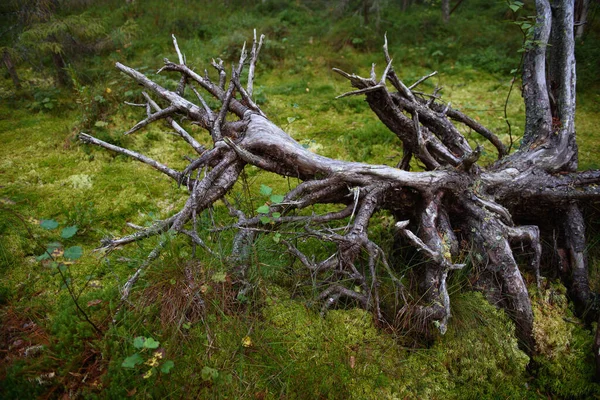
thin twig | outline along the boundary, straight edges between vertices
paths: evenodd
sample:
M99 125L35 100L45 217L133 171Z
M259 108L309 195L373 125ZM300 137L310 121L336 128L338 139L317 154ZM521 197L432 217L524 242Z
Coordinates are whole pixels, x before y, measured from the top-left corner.
M179 63L183 65L185 65L184 57L183 56L179 48L176 38L174 34L172 34L173 43L177 53L179 59Z
M437 71L435 71L431 73L425 76L424 76L418 80L410 86L408 88L411 90L426 80L436 75L437 73Z
M504 118L508 128L509 142L508 150L506 151L508 155L512 149L513 144L512 129L511 124L508 118L508 111L507 111L509 99L516 80L518 71L520 70L523 63L525 53L522 54L518 67L514 73L513 77L511 80L511 84L508 91L506 99L504 103L503 112L504 110Z

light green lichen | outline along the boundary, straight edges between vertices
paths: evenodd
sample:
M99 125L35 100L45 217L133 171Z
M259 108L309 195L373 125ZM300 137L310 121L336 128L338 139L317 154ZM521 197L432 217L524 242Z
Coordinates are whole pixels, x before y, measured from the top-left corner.
M72 175L65 179L74 189L88 189L92 188L93 185L92 180L90 176L85 174L75 174L77 175Z

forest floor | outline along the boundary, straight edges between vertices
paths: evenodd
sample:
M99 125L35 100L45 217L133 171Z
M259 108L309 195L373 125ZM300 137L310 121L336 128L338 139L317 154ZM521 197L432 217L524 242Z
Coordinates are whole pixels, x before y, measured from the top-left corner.
M371 314L350 305L320 316L308 274L302 270L273 235L261 235L254 248L251 278L255 288L250 298L237 298L223 260L197 253L181 238L170 238L165 250L136 284L127 305L119 303L119 288L146 258L159 239L152 239L106 253L97 250L102 238L130 234L128 223L146 226L178 209L186 199L185 190L141 163L77 142L81 131L142 152L176 169L185 165L184 155L190 153L159 123L128 137L121 134L143 118L143 110L124 106L123 101L140 101L139 89L111 67L118 60L174 87L176 78L154 75L164 57L176 59L169 34L174 30L189 64L202 71L214 55L235 60L243 40L251 40L253 26L269 35L257 73L255 95L265 113L296 140L318 154L340 159L395 165L403 152L396 139L359 98L334 99L350 88L330 70L334 66L366 77L373 62L383 70L382 32L387 31L398 74L408 83L435 70L441 71L425 87L443 86L442 97L498 134L503 141L517 146L524 124L524 108L517 79L507 100L519 59L519 29L502 20L506 7L469 9L455 15L456 31L469 29L480 16L483 51L454 56L469 45L452 29L434 40L425 36L401 43L410 24L426 29L440 28L436 9L424 6L376 28L361 27L361 16L348 12L326 28L319 12L294 3L270 8L250 7L216 19L217 9L196 10L200 23L183 7L161 12L161 2L155 1L143 9L136 4L117 9L119 18L135 15L141 31L131 45L74 65L88 65L90 70L77 70L71 89L54 89L50 74L23 67L22 75L33 84L21 93L13 90L7 75L0 79L0 398L136 398L326 398L330 399L433 398L599 398L600 385L593 382L594 366L591 351L594 330L574 317L564 286L547 278L540 290L531 285L539 354L533 362L518 348L512 321L478 294L468 290L469 280L458 273L449 280L453 316L447 333L426 343L411 333L375 326ZM600 117L600 84L589 77L599 64L588 49L578 72L584 79L578 99L576 120L581 169L599 168L597 126ZM234 188L229 196L251 212L264 201L261 186L282 194L298 182L246 168L245 179ZM596 292L600 289L598 221L591 221L588 229L590 240L590 267ZM226 208L219 205L199 218L202 226L212 230L229 221ZM211 245L221 254L228 253L228 231L211 234ZM389 215L380 213L372 237L393 230ZM204 309L189 293L192 285L203 293ZM491 38L506 31L506 38L492 49ZM484 153L485 162L494 162L493 148ZM389 250L393 242L377 244Z

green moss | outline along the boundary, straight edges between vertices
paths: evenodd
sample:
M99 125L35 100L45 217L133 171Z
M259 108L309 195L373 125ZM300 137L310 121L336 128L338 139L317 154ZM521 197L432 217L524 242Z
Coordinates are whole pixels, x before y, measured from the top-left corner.
M539 355L534 358L537 369L535 385L542 391L563 397L582 398L600 395L600 386L594 382L595 371L592 351L593 337L592 332L584 327L580 321L574 317L569 309L565 287L559 283L552 283L540 292L533 303L534 317L534 334Z
M513 325L503 312L490 305L477 293L467 293L454 298L455 316L446 335L438 340L431 349L407 351L401 349L392 337L373 326L371 315L362 310L332 310L322 319L313 311L296 301L287 299L285 291L273 288L263 312L270 331L286 339L285 346L292 362L286 372L289 392L293 397L320 396L326 398L442 398L485 398L498 395L503 398L523 398L534 395L526 387L526 367L529 359L517 346ZM294 387L293 382L311 383ZM325 382L325 386L313 384L317 382Z
M530 358L519 349L514 333L514 325L503 311L489 304L480 293L472 292L458 295L452 299L453 311L453 321L447 335L434 346L443 354L443 359L454 384L453 394L458 398L488 398L492 396L503 398L523 398L533 395L527 390L526 377L526 368Z

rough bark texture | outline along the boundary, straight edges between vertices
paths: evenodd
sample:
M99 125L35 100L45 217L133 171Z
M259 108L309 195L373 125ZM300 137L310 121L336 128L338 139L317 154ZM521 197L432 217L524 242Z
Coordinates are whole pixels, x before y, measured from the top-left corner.
M251 288L245 273L250 262L248 254L258 230L262 230L261 215L248 216L231 204L225 197L247 165L302 181L288 192L282 202L270 205L271 230L302 226L298 235L332 243L337 250L320 261L300 251L291 240L281 240L281 245L308 269L317 282L324 311L344 299L372 311L378 321L400 325L418 324L425 333L436 327L442 334L446 331L452 308L446 281L453 270L465 268L467 257L474 287L484 292L492 302L504 308L514 320L521 345L531 354L536 352L533 330L533 313L525 275L540 286L540 262L548 251L562 253L560 272L579 310L587 310L591 297L588 281L581 207L600 198L600 171L577 172L577 147L575 141L575 70L572 1L536 0L537 20L533 46L525 54L523 87L526 109L526 128L521 147L509 156L504 145L493 133L464 114L440 102L437 93L421 94L415 88L433 73L408 86L396 74L385 43L386 66L378 78L374 65L368 79L335 69L356 89L340 96L363 95L372 110L398 139L404 152L396 167L330 159L308 151L272 122L252 99L253 74L262 40L255 37L249 57L244 49L228 80L222 62L212 62L219 75L218 83L193 71L185 62L174 39L179 62L166 61L160 72L178 73L182 78L176 91L166 89L133 69L118 63L116 67L146 89L147 117L129 132L134 132L155 121L164 120L199 154L183 171L177 171L136 152L111 145L82 133L82 141L131 156L185 185L191 194L184 207L170 218L125 237L103 241L108 249L170 230L189 236L193 244L213 254L196 229L196 216L222 198L238 222L226 228L236 230L230 268L244 292ZM422 259L405 279L397 277L398 268L369 236L368 228L373 214L386 209L395 219L396 241L414 248ZM499 161L486 168L477 163L482 148L473 148L456 126L466 124L497 150ZM213 147L207 150L173 119L177 114L208 131ZM380 298L381 273L393 284L402 304L392 315ZM318 215L300 212L317 203L340 204L341 210ZM219 110L212 110L197 90L197 86L222 104ZM542 248L541 237L556 236L558 250ZM528 250L529 262L520 266L514 256L523 249ZM197 105L182 96L187 86L198 98ZM246 88L239 81L245 65L250 65ZM423 167L425 171L409 172L411 159ZM139 275L139 270L127 283L124 298ZM150 255L156 257L162 244Z

